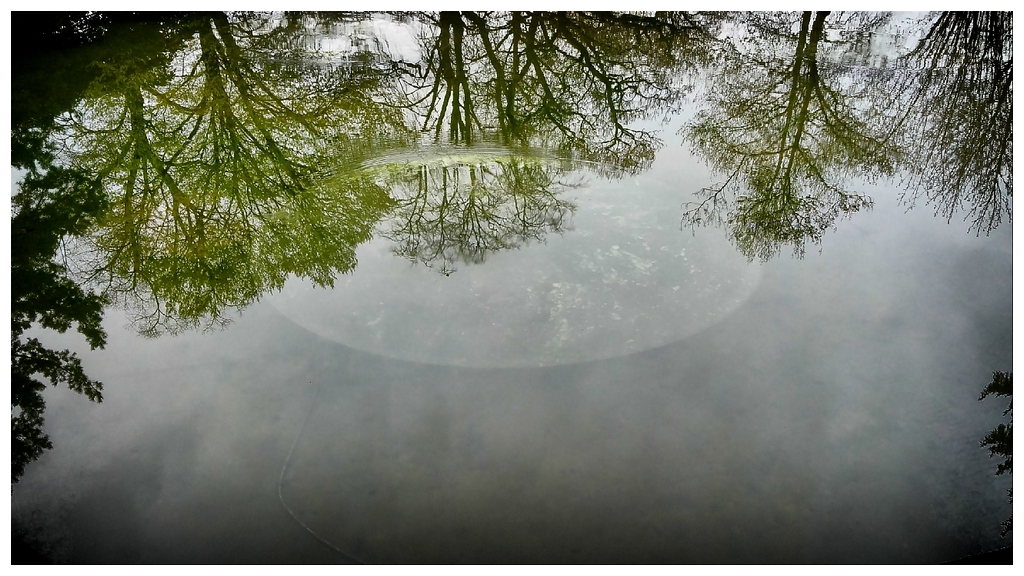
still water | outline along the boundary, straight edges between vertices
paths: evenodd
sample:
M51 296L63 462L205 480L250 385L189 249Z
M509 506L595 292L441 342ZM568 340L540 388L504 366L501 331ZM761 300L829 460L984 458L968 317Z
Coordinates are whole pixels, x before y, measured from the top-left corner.
M1010 16L1006 14L819 14L618 14L240 15L167 16L160 24L93 14L64 29L37 17L24 35L46 47L16 60L12 94L15 313L36 321L16 334L80 356L86 394L102 381L102 403L50 386L20 406L31 439L12 497L12 528L33 552L49 562L90 563L938 563L1000 548L1009 482L978 442L1003 419L1004 399L976 400L994 371L1012 371ZM31 309L34 297L64 278L83 296Z

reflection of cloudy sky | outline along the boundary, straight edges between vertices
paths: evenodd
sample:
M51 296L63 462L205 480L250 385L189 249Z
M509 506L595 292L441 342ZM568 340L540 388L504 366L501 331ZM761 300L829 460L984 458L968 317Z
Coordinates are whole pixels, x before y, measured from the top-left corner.
M47 389L47 429L56 447L29 468L12 496L12 518L40 529L73 562L333 562L341 560L293 523L279 503L276 485L290 447L311 413L283 493L301 518L330 541L370 561L524 561L825 562L936 562L999 545L998 524L1006 516L1005 494L1010 478L993 476L995 465L976 444L1005 408L1005 403L975 401L991 370L1008 368L1011 358L1009 224L980 239L921 210L904 213L891 190L874 189L879 204L828 236L822 252L760 264L763 279L750 299L716 326L654 350L614 359L548 368L490 370L444 367L394 361L319 338L259 303L225 331L143 340L127 329L124 315L107 312L108 347L89 353L78 334L43 334L44 341L81 352L87 373L105 383L105 402L95 405L65 390ZM684 182L682 171L668 171L659 180Z
M11 172L11 188L10 192L12 197L18 193L19 188L19 184L24 177L27 173L27 171L23 169L17 168L12 167Z
M412 22L399 22L385 15L381 15L372 19L340 24L332 28L329 34L316 37L319 48L341 59L354 53L365 50L377 51L378 49L393 60L414 63L420 61L421 53L418 36L424 28L419 24Z
M928 30L920 25L921 20L928 16L928 12L894 12L885 26L872 32L866 46L865 54L870 54L874 60L866 64L877 65L883 63L883 58L891 58L904 54L915 46ZM753 41L748 34L747 26L739 22L724 22L721 27L720 38L734 40L743 40L733 44L740 48L748 47L754 50L755 55L766 49L771 43ZM845 41L842 29L829 28L830 20L826 30L828 41ZM793 18L791 31L794 41L800 29L800 20L798 16ZM839 56L850 57L846 46L839 50ZM821 55L827 57L827 53Z

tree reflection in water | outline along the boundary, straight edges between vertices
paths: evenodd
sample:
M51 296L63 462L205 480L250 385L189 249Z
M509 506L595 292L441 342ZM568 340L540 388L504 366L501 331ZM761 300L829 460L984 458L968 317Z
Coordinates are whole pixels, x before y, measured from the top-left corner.
M258 26L216 14L198 23L195 36L187 41L171 65L183 71L168 77L169 69L105 70L93 87L100 96L82 102L62 127L72 143L69 151L77 168L99 176L111 198L111 207L80 249L89 252L76 258L87 281L101 281L112 298L135 309L140 330L146 335L223 322L224 309L245 307L271 289L279 289L290 273L329 286L335 276L355 267L355 245L370 239L372 228L391 204L386 191L367 178L330 178L325 168L360 152L352 134L395 139L406 134L400 113L387 103L390 75L372 66L372 59L358 56L346 64L323 69L306 53L306 65L263 47L270 41Z
M706 63L720 16L673 13L650 16L603 13L445 13L430 19L438 31L425 42L426 71L415 92L422 128L438 137L446 132L452 141L472 143L483 130L496 130L504 145L527 145L558 151L562 157L593 162L608 167L614 174L636 173L649 167L662 142L653 132L634 127L635 121L675 112L690 89L687 78Z
M771 259L786 245L802 256L807 242L818 243L837 220L873 205L865 194L848 188L850 179L904 175L909 203L922 196L948 219L965 208L972 232L990 231L1009 213L1012 190L1012 62L1009 13L941 13L917 48L888 66L862 68L841 63L860 48L857 41L871 40L885 22L885 16L830 16L825 11L798 15L760 14L742 16L737 21L752 32L727 41L723 63L710 76L701 111L680 131L698 154L723 176L725 181L699 191L699 200L685 207L683 225L723 225L739 250L750 258Z
M458 259L467 264L482 264L490 253L517 248L530 242L542 242L549 233L560 234L568 229L575 204L562 196L575 185L561 180L566 168L524 155L507 154L491 157L474 148L478 159L460 159L451 164L437 163L394 165L385 177L397 206L380 234L394 242L393 252L397 255L436 268L444 275L453 274Z
M633 127L636 121L675 111L688 89L682 78L706 59L715 18L701 18L679 13L656 17L581 13L441 13L428 19L435 33L423 39L424 72L407 86L419 128L446 145L471 145L494 140L510 152L501 161L487 160L486 151L474 161L393 170L392 193L400 205L384 235L396 242L394 253L436 267L445 275L453 273L455 260L481 264L490 252L512 249L532 241L543 241L548 233L562 233L575 205L561 196L577 184L563 181L580 160L607 178L647 170L662 142L653 132ZM539 162L536 154L557 156L558 162Z
M904 94L894 108L902 113L909 180L908 202L922 197L949 221L963 209L972 231L988 233L1010 214L1012 187L1012 12L942 12L915 49L899 61L885 87L892 94Z
M725 175L725 182L700 190L701 200L686 209L682 221L690 225L725 225L737 248L749 258L771 259L787 244L800 256L808 241L818 242L839 217L872 206L869 197L845 189L851 175L893 174L896 154L886 127L869 124L853 99L858 89L844 70L818 58L828 44L826 26L827 12L804 12L799 18L798 35L789 32L793 23L785 14L751 14L744 23L757 32L753 47L731 46L725 52L725 63L709 79L705 105L682 132L713 168ZM877 22L868 20L865 25L875 27Z
M37 326L66 333L73 325L93 349L104 347L107 336L101 325L103 308L109 297L81 286L69 272L66 260L55 258L68 237L88 235L109 206L109 198L95 174L66 166L52 140L57 118L83 96L97 73L91 62L100 61L126 66L134 60L156 66L166 62L161 48L176 39L180 22L171 17L159 28L136 24L126 34L130 43L145 35L151 41L129 56L104 44L92 44L114 17L82 14L70 18L52 14L20 14L15 30L22 49L12 61L11 141L12 167L25 171L12 198L11 244L11 449L12 483L18 483L27 465L53 446L43 429L45 404L42 393L47 382L54 386L62 384L94 401L102 401L102 383L87 377L77 354L46 348L37 337L24 338L25 332ZM57 51L77 47L69 59ZM126 14L120 17L131 22L133 15Z

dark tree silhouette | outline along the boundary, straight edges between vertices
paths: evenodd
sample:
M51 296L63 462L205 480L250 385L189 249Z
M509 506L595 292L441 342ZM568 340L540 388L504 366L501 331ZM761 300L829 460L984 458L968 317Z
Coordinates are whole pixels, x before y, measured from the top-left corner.
M1012 426L1012 373L1002 372L994 372L992 382L987 385L978 400L984 400L988 395L1010 398L1010 403L1002 416L1010 416L1009 426L1001 423L986 435L980 443L981 447L988 448L990 457L1001 457L1002 461L997 465L996 476L1007 472L1012 474L1012 443L1013 439ZM1001 536L1008 534L1012 529L1012 512L1010 517L1001 523ZM1012 506L1012 487L1008 492L1009 502Z
M165 26L153 27L137 14L57 13L17 13L12 14L13 36L20 48L12 57L11 138L12 166L25 171L12 199L11 242L11 329L12 483L17 483L28 465L53 446L44 430L45 402L42 392L47 384L64 385L94 401L102 401L102 383L87 377L76 353L46 348L38 339L24 336L32 326L64 332L75 326L92 348L103 348L106 336L101 325L105 297L82 288L69 274L66 264L56 258L71 236L85 234L108 207L107 198L94 174L63 166L58 151L51 144L57 118L75 105L100 72L92 63L102 61L116 67L131 61L166 62L163 49L174 42L179 24L171 17ZM118 50L119 42L136 40L140 36L147 36L151 50L138 50L129 56ZM115 22L129 22L133 25L111 30ZM78 47L69 53L58 51L70 47Z
M45 403L42 394L46 381L55 386L62 384L96 402L102 401L102 384L87 377L76 354L48 349L36 338L23 338L24 333L35 323L42 327L64 332L74 326L94 349L103 347L106 335L101 326L102 310L105 300L101 295L85 291L68 276L66 266L53 260L61 240L69 235L84 233L104 208L105 198L97 182L80 173L51 166L44 172L34 169L22 181L19 192L12 199L11 273L12 313L11 336L12 484L20 479L27 465L53 446L43 431Z

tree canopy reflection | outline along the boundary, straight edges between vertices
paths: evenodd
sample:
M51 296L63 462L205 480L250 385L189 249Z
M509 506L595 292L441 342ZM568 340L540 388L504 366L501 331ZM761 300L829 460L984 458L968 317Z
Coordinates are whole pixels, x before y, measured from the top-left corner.
M1003 411L1002 416L1011 416L1009 425L1000 423L985 436L980 442L980 446L989 450L989 457L999 456L1003 460L997 464L996 476L1008 472L1012 474L1012 379L1012 373L998 371L993 373L992 381L984 388L978 400L982 400L991 395L1011 398L1010 405ZM1005 537L1012 529L1012 510L1009 518L1001 523L1001 529L1000 536ZM1012 488L1007 491L1008 503L1012 505Z
M885 86L890 93L904 95L893 107L904 115L905 137L910 173L908 200L912 202L922 197L949 221L959 210L966 210L971 231L987 233L1010 215L1012 186L1012 12L943 12L937 17L915 49L899 61Z
M971 231L987 233L1009 215L1012 186L1012 56L1010 50L1011 16L1007 13L942 13L931 18L935 21L916 49L892 62L863 67L848 64L880 29L888 15L808 13L798 14L754 14L741 16L736 23L746 27L745 33L727 39L722 62L711 74L701 109L680 133L724 180L699 192L697 200L684 208L683 225L723 225L739 250L749 258L772 259L785 245L801 256L808 242L820 244L823 234L841 218L872 206L871 198L849 186L851 181L901 176L907 189L905 200L911 204L922 196L948 219L960 210L967 210Z
M290 273L329 286L335 276L355 266L354 247L370 238L373 227L391 205L386 191L368 178L330 177L328 167L360 152L354 133L369 139L399 139L406 133L401 113L388 104L389 75L363 56L323 70L306 54L307 66L281 66L281 52L261 50L276 34L216 13L198 23L196 32L176 55L177 74L162 68L105 70L93 87L97 97L83 101L62 127L71 140L74 165L99 177L112 200L96 231L82 244L89 256L77 259L89 281L103 281L106 292L137 309L140 330L149 334L221 321L224 308L245 306L270 290L280 288Z
M650 15L599 13L469 13L444 12L430 18L436 32L425 39L425 69L413 94L418 100L422 128L439 137L444 133L452 141L471 143L485 131L496 131L504 145L530 145L558 151L562 156L597 163L615 173L636 173L649 167L662 141L652 132L635 126L636 121L675 111L690 88L684 76L708 61L712 34L718 24L717 16L677 13Z
M11 244L11 417L12 483L18 483L27 465L53 446L43 428L45 401L42 393L47 382L54 386L62 384L96 402L102 401L102 383L85 375L79 356L67 350L51 350L37 338L24 336L34 326L64 332L75 327L92 349L104 347L107 337L101 325L103 307L108 303L108 297L80 285L69 271L66 260L56 258L68 237L88 235L109 205L109 198L95 174L67 166L53 140L57 117L81 99L98 72L92 62L103 61L113 65L126 65L129 61L162 62L164 42L173 42L180 22L171 17L160 27L138 24L118 36L132 42L143 36L151 40L129 56L110 43L89 44L104 36L103 27L113 20L134 21L134 14L120 14L114 17L70 16L17 13L14 30L22 48L12 60L12 85L11 118L12 166L24 172L12 198ZM80 46L69 59L59 49Z
M390 226L381 233L396 242L395 253L451 275L457 262L483 263L488 253L516 248L530 241L542 241L547 234L563 232L575 205L561 194L575 185L564 178L581 161L600 174L612 177L647 169L662 142L653 131L635 127L637 121L674 111L689 88L681 80L707 59L716 17L675 14L650 16L598 13L498 13L444 12L428 17L432 32L423 38L423 65L407 85L417 126L440 143L451 145L497 144L512 152L500 161L481 159L449 165L424 165L392 171L392 194L399 203ZM560 162L539 162L531 150L558 157Z
M838 217L872 206L869 197L845 189L850 175L893 174L897 155L884 126L869 124L852 99L857 89L842 69L819 59L819 52L826 43L826 12L798 14L798 34L789 34L792 22L788 14L752 14L746 24L771 41L770 47L759 43L741 52L739 46L727 51L725 64L709 79L706 105L682 131L697 151L716 170L726 175L723 183L702 190L700 201L685 211L683 221L691 225L715 224L726 226L738 249L750 258L770 259L786 244L797 254L802 254L807 241L817 242Z
M506 153L491 157L478 153L476 159L469 157L450 163L430 162L399 167L391 166L385 175L397 207L380 233L394 242L394 254L436 269L446 276L456 271L457 261L467 264L482 264L490 253L518 248L528 242L542 242L549 233L560 234L568 229L575 204L563 195L576 184L566 180L566 166L526 155Z
M436 26L419 64L395 61L381 43L363 43L337 63L306 41L302 15L289 15L276 22L259 17L213 13L194 20L163 61L102 65L86 96L59 125L66 153L77 170L96 175L112 200L96 230L76 246L79 277L100 284L112 299L134 309L140 331L149 334L221 323L226 309L242 308L295 275L325 286L355 266L355 246L369 239L375 226L393 211L394 223L380 226L397 242L396 253L452 272L455 259L480 263L490 251L510 249L561 230L572 203L556 196L567 187L558 183L565 168L518 162L471 166L463 179L430 172L403 183L351 169L383 143L394 149L409 141L414 125L440 137L442 124L449 127L444 144L474 144L487 128L502 144L543 149L560 156L597 163L609 175L647 168L660 141L652 132L631 127L636 120L672 109L685 90L675 80L686 66L693 67L709 34L691 17L679 14L656 17L598 15L441 13L426 20Z

